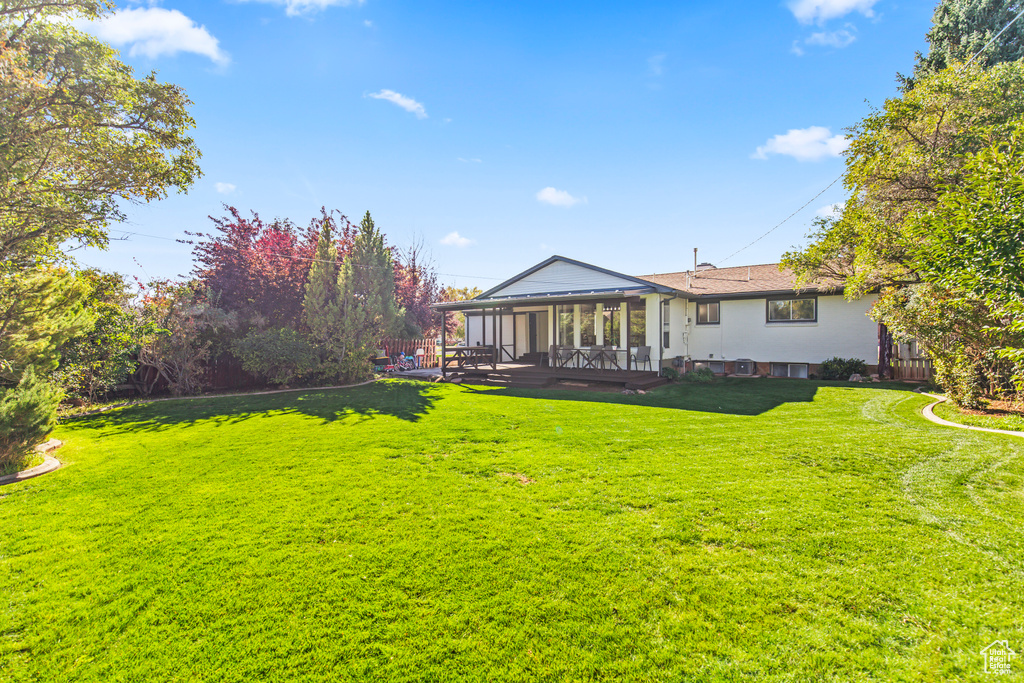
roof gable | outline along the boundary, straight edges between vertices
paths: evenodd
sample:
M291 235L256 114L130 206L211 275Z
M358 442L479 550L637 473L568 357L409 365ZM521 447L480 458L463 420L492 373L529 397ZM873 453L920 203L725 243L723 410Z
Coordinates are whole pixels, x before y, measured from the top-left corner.
M643 288L663 289L654 283L560 256L554 256L483 293L475 298L484 299L536 294L555 293L561 294Z

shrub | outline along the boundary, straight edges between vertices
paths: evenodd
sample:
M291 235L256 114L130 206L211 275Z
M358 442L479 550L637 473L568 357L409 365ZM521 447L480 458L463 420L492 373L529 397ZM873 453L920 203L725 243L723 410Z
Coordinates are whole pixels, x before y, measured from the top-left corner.
M689 371L680 376L682 381L696 383L711 383L714 379L714 372L709 368L707 367Z
M234 344L233 349L246 371L266 377L273 384L283 384L317 371L321 365L317 349L307 337L291 329L284 328L253 331Z
M61 391L42 379L36 377L34 370L30 368L25 372L17 387L4 390L0 396L0 468L22 456L26 449L38 442L51 431L56 421L56 410L63 396Z
M662 376L670 381L674 381L679 380L680 374L675 368L671 367L667 367L662 369Z
M858 359L846 359L834 357L822 363L819 369L821 379L826 380L847 380L854 374L867 375L867 368L865 361Z

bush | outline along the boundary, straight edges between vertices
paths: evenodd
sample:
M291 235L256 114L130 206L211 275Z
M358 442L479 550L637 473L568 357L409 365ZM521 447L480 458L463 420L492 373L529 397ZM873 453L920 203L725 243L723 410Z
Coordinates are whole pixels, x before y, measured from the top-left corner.
M233 350L246 371L266 377L272 384L283 384L313 373L320 369L320 361L318 350L307 337L293 330L285 328L253 331L234 344Z
M56 410L63 396L62 392L45 381L36 377L34 370L30 369L25 372L18 386L4 390L0 397L0 468L21 457L27 449L38 442L51 431L56 422Z
M670 381L674 381L679 380L680 374L675 368L671 367L664 367L661 372L662 376Z
M868 368L864 360L856 359L846 359L835 357L824 361L819 369L821 379L826 380L847 380L854 374L858 374L866 376Z
M705 367L697 370L692 370L685 373L681 376L681 380L683 381L695 383L711 383L714 379L714 372L709 368Z

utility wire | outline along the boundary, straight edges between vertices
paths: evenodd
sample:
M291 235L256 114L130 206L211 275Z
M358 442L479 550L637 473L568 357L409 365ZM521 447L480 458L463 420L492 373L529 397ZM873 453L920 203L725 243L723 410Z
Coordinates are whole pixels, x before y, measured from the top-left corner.
M840 180L844 174L842 174L802 206L765 233L745 246L718 262L724 263L766 237L787 222L823 194ZM972 63L1007 30L1019 19L1024 15L1024 9L1023 9L1012 19L976 53L972 56L970 60L961 66L959 70L965 69Z

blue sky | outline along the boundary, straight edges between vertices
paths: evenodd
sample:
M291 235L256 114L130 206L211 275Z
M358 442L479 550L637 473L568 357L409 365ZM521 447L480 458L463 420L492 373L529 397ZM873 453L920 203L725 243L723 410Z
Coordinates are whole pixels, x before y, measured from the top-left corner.
M556 253L635 275L691 268L695 246L704 260L723 266L773 262L786 250L802 243L815 215L845 197L838 184L769 236L726 260L812 198L842 172L843 130L897 92L895 75L912 69L915 51L925 49L933 1L799 0L792 2L441 2L394 0L167 0L120 3L117 14L88 29L114 44L139 74L156 69L159 79L183 85L191 98L204 175L188 193L129 210L129 222L113 227L112 237L136 233L105 251L77 252L82 263L141 277L171 277L191 271L190 248L173 242L187 230L207 230L224 203L305 224L325 204L357 221L367 209L397 247L422 239L446 284L488 287Z

